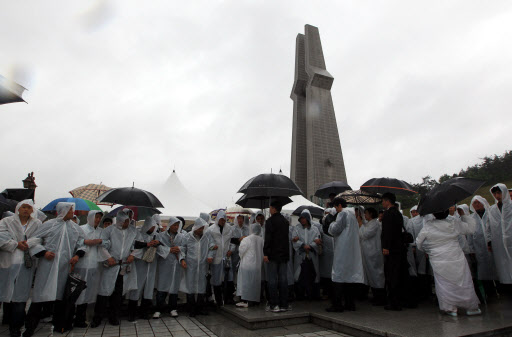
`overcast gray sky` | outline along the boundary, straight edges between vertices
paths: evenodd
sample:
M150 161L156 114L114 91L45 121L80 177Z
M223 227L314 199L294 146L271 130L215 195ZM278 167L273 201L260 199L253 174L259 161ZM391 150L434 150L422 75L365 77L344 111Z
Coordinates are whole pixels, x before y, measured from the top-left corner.
M370 177L391 176L419 183L421 176L456 172L477 162L480 157L510 150L512 125L510 114L512 83L512 2L508 1L220 1L21 1L1 0L0 23L0 73L30 89L24 96L28 102L0 106L2 125L0 136L3 152L0 187L20 187L27 173L34 170L37 184L36 202L41 207L54 198L68 196L68 191L83 184L102 182L112 187L135 186L150 189L164 183L174 166L184 185L213 207L225 206L244 182L256 174L282 169L289 176L292 126L292 102L290 96L294 70L295 37L309 24L319 27L328 71L335 77L332 93L349 184L355 189Z

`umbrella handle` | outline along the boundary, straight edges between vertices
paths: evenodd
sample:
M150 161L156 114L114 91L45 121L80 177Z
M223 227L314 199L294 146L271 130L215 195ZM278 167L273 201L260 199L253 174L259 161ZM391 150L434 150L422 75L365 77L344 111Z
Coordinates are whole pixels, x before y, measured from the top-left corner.
M75 266L76 265L71 265L70 273L73 273Z

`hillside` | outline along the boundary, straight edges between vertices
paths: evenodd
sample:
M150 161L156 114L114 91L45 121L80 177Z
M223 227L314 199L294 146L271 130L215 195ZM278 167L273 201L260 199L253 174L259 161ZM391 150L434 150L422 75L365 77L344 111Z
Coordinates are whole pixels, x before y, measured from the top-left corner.
M490 192L491 187L495 185L496 184L484 184L480 189L479 188L475 194L475 195L479 195L483 197L488 201L490 205L493 205L495 202L493 197ZM467 198L460 202L458 203L461 204L465 204L469 205L473 196ZM512 188L512 180L507 180L503 182L507 187L508 188ZM408 217L410 217L410 208L408 208L403 210L403 214L407 216Z

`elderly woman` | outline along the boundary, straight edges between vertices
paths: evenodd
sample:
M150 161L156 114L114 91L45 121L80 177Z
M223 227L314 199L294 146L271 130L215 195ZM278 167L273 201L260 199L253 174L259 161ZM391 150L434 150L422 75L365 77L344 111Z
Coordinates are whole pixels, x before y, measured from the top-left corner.
M16 207L15 214L3 219L0 223L0 302L4 302L4 316L9 316L9 328L11 336L21 336L20 330L24 323L26 302L28 301L34 272L35 268L33 258L29 253L29 249L35 246L38 241L34 234L42 223L36 218L37 214L32 200L22 200Z
M260 235L261 231L261 226L257 223L250 224L250 235L242 239L239 249L240 257L240 265L237 282L238 286L237 291L237 296L241 296L242 301L236 305L242 307L248 307L250 302L259 302L260 298L261 272L261 266L263 262L263 239Z
M364 211L364 215L366 222L360 221L359 234L361 244L363 267L364 267L366 279L372 290L374 305L385 305L386 302L384 267L384 258L383 258L380 238L381 234L381 228L378 222L378 212L373 208L369 208Z
M459 244L458 235L465 235L474 233L476 229L475 221L469 221L468 215L463 215L461 219L457 219L450 221L446 219L449 214L448 210L443 212L435 213L435 219L425 223L416 240L417 248L429 254L429 259L433 269L437 296L440 309L450 316L457 316L457 312L458 306L467 310L467 315L476 315L481 313L479 306L479 301L475 292L469 267L466 258Z

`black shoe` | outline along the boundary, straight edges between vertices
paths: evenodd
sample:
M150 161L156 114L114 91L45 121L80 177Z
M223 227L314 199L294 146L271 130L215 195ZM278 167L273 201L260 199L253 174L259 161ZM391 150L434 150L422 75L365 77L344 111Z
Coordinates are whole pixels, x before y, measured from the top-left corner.
M28 329L26 330L25 330L22 336L25 337L30 337L34 335L35 331L36 330Z
M396 311L402 311L402 308L400 306L396 305L385 305L384 308L385 310Z
M101 325L102 324L102 320L101 319L93 318L93 320L90 325L90 328L95 328Z
M75 322L73 326L76 328L87 328L88 326L88 324L84 321L80 321L82 322Z
M205 309L201 309L197 311L198 316L199 315L203 315L206 316L208 315L208 311L204 310Z
M193 311L189 313L189 317L196 317L196 312Z
M21 331L18 327L18 329L9 329L10 335L10 337L21 337Z
M118 326L120 323L118 318L116 316L115 318L111 318L109 319L109 323L114 326Z
M344 310L344 308L342 307L337 307L331 306L333 307L330 307L326 309L324 309L328 312L343 312Z
M355 304L349 304L351 305L346 305L345 308L345 310L350 311L356 311L356 309Z

